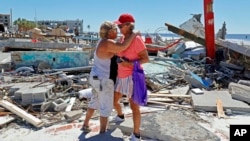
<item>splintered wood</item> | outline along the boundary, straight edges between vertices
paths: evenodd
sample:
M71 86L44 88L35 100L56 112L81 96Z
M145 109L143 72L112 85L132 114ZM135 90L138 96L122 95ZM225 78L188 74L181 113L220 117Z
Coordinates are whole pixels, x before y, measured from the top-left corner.
M223 109L222 101L219 99L216 100L217 109L218 117L221 118L225 118L226 117Z
M7 109L13 113L24 119L28 122L35 126L36 127L41 127L43 123L41 120L28 113L15 105L5 100L0 100L0 105Z

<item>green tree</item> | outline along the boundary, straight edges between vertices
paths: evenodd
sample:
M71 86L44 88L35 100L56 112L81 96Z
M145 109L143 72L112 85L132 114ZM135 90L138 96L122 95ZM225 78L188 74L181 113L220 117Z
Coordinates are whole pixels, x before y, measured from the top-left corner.
M36 27L36 23L32 21L29 21L25 19L18 18L18 19L14 21L14 25L18 25L18 31L27 31L35 27Z

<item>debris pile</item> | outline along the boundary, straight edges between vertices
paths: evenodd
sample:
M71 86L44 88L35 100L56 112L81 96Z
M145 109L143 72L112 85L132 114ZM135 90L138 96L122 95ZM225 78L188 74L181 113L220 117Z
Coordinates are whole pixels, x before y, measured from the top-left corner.
M89 73L85 73L74 75L69 75L62 71L52 71L40 74L32 73L30 68L26 67L24 71L20 72L20 68L12 72L7 72L1 73L0 98L1 98L0 103L1 107L0 116L6 116L11 115L12 117L17 118L16 115L24 119L28 122L36 127L40 127L45 126L52 125L52 123L56 123L64 121L72 121L82 116L84 110L87 108L87 99L81 97L81 100L79 97L79 90L85 89L89 87L88 80ZM70 111L74 113L74 116L69 116ZM1 126L5 124L6 123L2 123Z

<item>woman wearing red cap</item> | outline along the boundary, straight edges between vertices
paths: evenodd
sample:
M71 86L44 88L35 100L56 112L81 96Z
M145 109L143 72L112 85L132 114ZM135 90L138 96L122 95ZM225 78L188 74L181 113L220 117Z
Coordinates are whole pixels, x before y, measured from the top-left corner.
M113 119L118 122L124 121L124 115L121 108L119 101L122 96L122 95L126 95L129 99L130 106L133 114L133 118L134 126L133 133L131 136L131 140L133 141L140 140L140 128L141 118L140 109L139 105L136 104L131 97L133 92L133 83L132 79L133 65L134 60L138 60L140 64L147 63L149 60L148 53L144 43L140 36L135 37L132 42L127 49L117 54L121 58L122 62L118 63L118 74L115 86L114 105L115 110L117 111L117 116ZM120 31L123 35L121 41L123 41L130 37L131 34L133 34L134 25L135 21L134 17L130 14L125 13L125 14L120 15L119 19L115 22L118 26L120 30Z

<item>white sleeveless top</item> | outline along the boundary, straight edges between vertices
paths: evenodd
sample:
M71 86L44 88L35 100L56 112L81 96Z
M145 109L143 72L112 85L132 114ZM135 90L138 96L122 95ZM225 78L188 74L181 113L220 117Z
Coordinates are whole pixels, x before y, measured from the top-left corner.
M96 51L99 46L99 43L101 42L99 42L96 49L94 53L94 64L92 68L90 73L90 77L94 76L98 76L99 79L109 78L110 72L110 68L111 60L110 58L106 59L102 59L100 58L96 55Z

